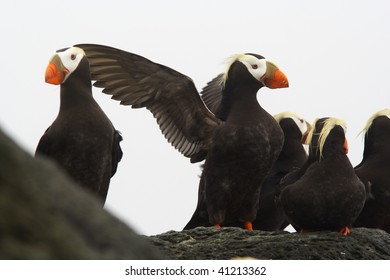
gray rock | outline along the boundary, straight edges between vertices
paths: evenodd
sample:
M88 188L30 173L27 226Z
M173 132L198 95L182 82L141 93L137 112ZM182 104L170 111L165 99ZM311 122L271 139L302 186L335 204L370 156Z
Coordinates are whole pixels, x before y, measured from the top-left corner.
M360 228L352 229L350 236L342 236L335 232L299 233L254 231L252 232L238 228L223 228L219 229L211 228L200 227L193 229L180 232L171 231L163 234L146 238L151 241L158 247L168 256L173 259L230 259L240 257L250 257L258 259L281 259L285 260L292 259L300 260L325 259L337 260L344 259L390 259L390 235L382 230Z
M121 222L101 208L95 198L78 186L53 163L47 160L32 157L22 150L0 131L0 259L156 259L160 258L183 259L229 259L237 257L251 257L259 259L390 259L390 238L388 233L380 230L360 228L352 229L350 236L342 236L333 232L322 232L306 234L279 232L248 231L237 228L225 228L219 229L202 227L180 232L172 231L151 237L139 236Z
M102 209L97 201L69 178L53 163L45 159L34 158L22 150L14 143L0 130L0 259L157 259L161 257L158 251L121 222Z

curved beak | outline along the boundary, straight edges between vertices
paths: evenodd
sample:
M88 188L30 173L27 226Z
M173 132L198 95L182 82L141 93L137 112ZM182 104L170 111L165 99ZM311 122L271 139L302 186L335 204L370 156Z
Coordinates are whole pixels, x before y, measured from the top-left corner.
M45 82L48 83L56 85L60 84L64 81L65 77L69 72L69 71L63 64L60 58L56 53L51 59L46 69L45 74Z
M271 62L267 61L266 63L267 67L267 69L263 79L263 83L269 88L273 89L280 88L285 88L289 87L289 83L287 78L284 73L280 70L279 70L277 66Z

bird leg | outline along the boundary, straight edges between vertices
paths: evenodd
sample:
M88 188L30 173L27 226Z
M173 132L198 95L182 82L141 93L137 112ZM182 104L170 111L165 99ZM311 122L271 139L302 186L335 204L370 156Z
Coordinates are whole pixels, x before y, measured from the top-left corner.
M244 225L245 229L250 230L248 231L253 231L252 221L251 223L251 221L248 221L244 222Z
M214 227L217 228L221 228L221 225L219 224L214 224Z
M350 232L351 232L349 227L343 227L345 228L341 228L338 232L340 232L338 233L343 235L346 236L350 234Z

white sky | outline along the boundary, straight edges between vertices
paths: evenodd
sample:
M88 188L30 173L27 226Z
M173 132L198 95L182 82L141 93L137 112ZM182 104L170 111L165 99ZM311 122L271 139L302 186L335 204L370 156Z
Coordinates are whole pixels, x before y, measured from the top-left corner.
M0 126L26 150L33 155L40 137L57 115L59 106L59 87L44 83L44 72L49 59L56 50L78 43L96 43L109 45L133 52L175 69L191 77L199 90L210 80L224 70L223 60L234 53L251 52L260 54L277 64L289 79L290 88L277 90L261 89L258 95L259 101L271 115L284 111L295 111L311 122L317 117L334 116L346 120L348 126L349 156L354 165L360 162L363 145L362 138L357 136L370 116L377 111L390 106L390 2L381 0L359 1L334 0L322 1L229 1L149 1L116 1L37 1L6 1L0 10L1 41L0 70L2 97L0 104ZM124 157L111 183L106 208L142 234L150 235L172 230L181 230L193 214L197 200L199 165L194 165L166 142L150 112L144 109L135 110L118 104L95 88L93 95L125 139L122 143Z

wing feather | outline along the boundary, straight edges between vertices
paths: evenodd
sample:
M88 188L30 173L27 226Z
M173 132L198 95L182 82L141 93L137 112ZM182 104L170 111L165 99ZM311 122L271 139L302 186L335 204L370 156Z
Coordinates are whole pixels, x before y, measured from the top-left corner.
M204 104L191 79L184 75L170 68L153 62L141 56L106 46L90 44L76 45L84 50L90 63L91 77L95 81L94 86L102 88L104 93L112 95L112 99L118 100L123 105L129 105L133 108L139 108L144 107L151 111L166 139L185 156L197 161L202 160L212 140L214 129L222 123Z
M223 74L220 74L212 80L202 89L201 93L201 97L204 102L211 112L215 115L217 114L220 105L222 100L223 78Z

